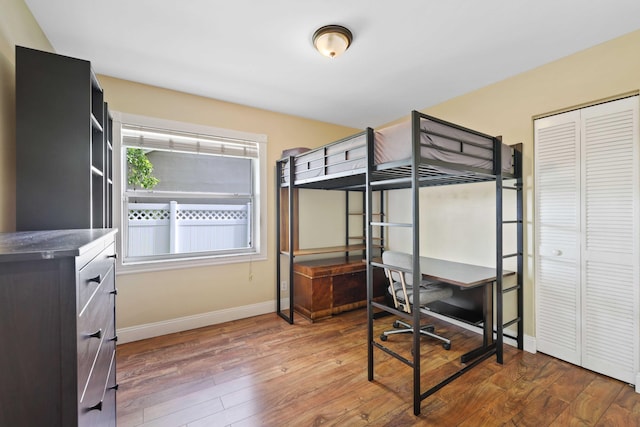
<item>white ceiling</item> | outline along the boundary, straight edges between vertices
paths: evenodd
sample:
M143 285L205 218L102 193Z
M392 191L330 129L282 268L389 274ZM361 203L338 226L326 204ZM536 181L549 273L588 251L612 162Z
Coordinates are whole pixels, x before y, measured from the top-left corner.
M57 53L90 60L97 73L265 109L357 128L375 127L406 115L413 109L423 109L446 100L622 35L640 28L640 0L253 0L25 0ZM345 54L335 59L324 58L312 48L311 36L318 27L329 24L345 25L355 34L353 44Z

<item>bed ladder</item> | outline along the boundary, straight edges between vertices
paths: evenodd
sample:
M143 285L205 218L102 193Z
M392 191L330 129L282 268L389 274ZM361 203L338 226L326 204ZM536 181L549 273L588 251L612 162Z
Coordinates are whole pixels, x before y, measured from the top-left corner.
M499 232L502 233L501 228L505 225L515 225L516 229L516 251L512 253L506 254L502 253L502 248L499 249L500 255L503 261L507 259L516 258L516 283L508 288L500 287L499 294L495 296L501 300L499 307L504 307L502 299L506 294L516 293L516 313L514 317L505 321L503 312L497 312L497 322L501 327L495 332L499 335L510 338L516 341L518 349L523 350L524 342L523 308L524 304L523 277L523 227L524 223L523 218L523 192L522 169L522 144L513 145L514 151L514 164L515 178L505 176L504 181L513 181L513 185L501 185L501 191L507 190L516 192L515 200L516 206L516 219L508 220L504 220L500 217L501 225ZM504 333L504 330L517 323L517 331L515 337ZM503 363L503 354L500 348L497 359L499 363ZM502 337L498 338L502 341Z

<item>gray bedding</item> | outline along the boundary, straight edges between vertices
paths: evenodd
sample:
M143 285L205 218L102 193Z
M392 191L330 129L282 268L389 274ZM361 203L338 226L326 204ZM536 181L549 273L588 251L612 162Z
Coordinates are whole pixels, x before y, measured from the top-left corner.
M421 157L427 159L438 160L454 164L489 170L493 170L493 139L455 128L437 122L422 118L419 127L424 131L420 133ZM375 165L410 158L412 148L411 121L405 121L401 123L383 128L375 132L374 153ZM502 170L506 172L512 169L512 162L511 147L502 144Z

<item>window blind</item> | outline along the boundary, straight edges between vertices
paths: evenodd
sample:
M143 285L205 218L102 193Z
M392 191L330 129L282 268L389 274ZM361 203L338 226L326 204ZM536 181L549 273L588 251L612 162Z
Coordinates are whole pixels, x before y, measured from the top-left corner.
M212 135L175 131L136 125L123 124L121 129L123 145L130 147L136 147L144 149L150 149L167 150L179 152L204 154L222 156L248 158L258 158L258 142L249 140Z

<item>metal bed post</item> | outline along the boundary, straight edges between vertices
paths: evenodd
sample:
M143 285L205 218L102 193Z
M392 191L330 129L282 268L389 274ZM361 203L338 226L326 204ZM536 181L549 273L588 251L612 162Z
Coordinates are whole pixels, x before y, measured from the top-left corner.
M281 299L281 292L280 285L282 276L281 265L282 256L281 239L281 228L280 224L281 218L281 192L282 166L286 159L276 161L276 252L277 265L276 266L277 314L290 324L294 323L293 311L294 303L293 263L294 259L293 248L294 241L293 234L293 186L294 168L293 155L287 159L289 166L288 189L288 200L289 204L288 209L289 222L288 237L289 275L289 316L282 312Z
M503 202L502 159L502 141L500 136L494 139L494 170L496 186L496 283L496 323L497 327L496 340L496 358L498 363L503 363L503 299ZM492 331L493 325L489 325Z
M412 244L413 264L413 282L414 286L420 283L422 278L420 268L419 229L419 174L420 144L420 117L417 111L413 111L411 119L412 121L412 146L411 179L412 205L412 228L413 240ZM421 365L420 344L421 334L416 331L420 331L420 314L419 297L414 299L410 304L413 316L413 373L414 411L414 415L419 415L421 403L421 382L420 369Z
M517 341L518 349L523 350L524 332L523 310L524 306L523 272L524 258L523 235L524 224L523 211L523 185L522 162L522 146L521 144L516 148L514 148L515 164L514 169L516 173L516 183L517 225L517 249L518 253L517 262L517 284L518 288L517 292L517 314L519 318L517 333Z
M345 193L345 246L347 249L345 252L345 256L348 261L349 256L349 252L348 248L350 241L350 235L349 224L350 220L349 203L349 191L347 190L343 193Z
M362 215L362 228L361 233L362 231L362 236L365 236L365 240L366 238L366 215ZM366 193L364 190L362 193L362 198L361 202L362 212L365 213L366 205ZM366 244L366 240L365 241L365 246ZM366 254L362 254L365 255L366 257Z
M294 187L295 167L294 156L289 156L289 175L288 198L288 213L289 219L288 226L289 224L288 236L289 244L288 242L289 258L289 318L288 320L290 324L294 323L294 262L294 231L295 229L294 224L295 220L294 215Z
M379 195L380 193L379 200L380 207L379 210L380 216L380 220L382 223L385 219L384 198L384 190L379 190ZM380 240L381 254L382 256L382 252L386 246L386 242L385 233L387 232L386 228L380 228L379 233L380 231Z
M368 380L372 381L374 377L374 372L373 349L374 345L373 336L373 325L374 315L372 303L374 294L373 289L372 242L372 193L371 176L373 169L374 150L373 145L373 129L367 127L366 134L366 161L365 186L365 220L366 224L365 241L366 269L367 309L367 361Z

